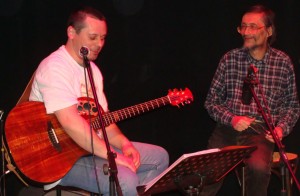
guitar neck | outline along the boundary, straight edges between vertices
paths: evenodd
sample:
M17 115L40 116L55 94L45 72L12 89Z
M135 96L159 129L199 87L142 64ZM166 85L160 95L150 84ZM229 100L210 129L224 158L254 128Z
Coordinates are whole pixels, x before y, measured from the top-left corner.
M171 99L168 95L163 97L159 98L149 101L139 104L122 109L107 113L104 113L103 116L104 125L107 126L116 122L118 122L144 113L169 104L171 103ZM93 128L97 129L101 128L101 126L99 118L97 116L92 123Z

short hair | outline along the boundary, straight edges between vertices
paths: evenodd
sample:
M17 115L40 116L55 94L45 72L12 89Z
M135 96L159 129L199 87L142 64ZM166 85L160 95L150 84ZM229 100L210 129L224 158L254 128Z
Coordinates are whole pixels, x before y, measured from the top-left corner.
M268 39L269 44L272 44L276 39L275 19L275 13L270 9L262 5L255 5L251 7L243 14L252 13L259 13L263 14L263 21L266 27L272 27L272 34Z
M77 34L85 27L85 22L84 22L87 16L97 19L101 20L102 21L106 21L106 19L103 14L99 11L91 7L87 6L79 8L76 9L71 13L67 22L67 26L72 26L75 30Z

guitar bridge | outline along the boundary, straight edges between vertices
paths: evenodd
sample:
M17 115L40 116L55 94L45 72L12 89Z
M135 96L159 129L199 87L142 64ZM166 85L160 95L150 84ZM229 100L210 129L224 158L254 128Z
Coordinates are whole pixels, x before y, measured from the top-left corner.
M62 150L62 149L59 142L55 132L52 124L51 121L48 121L47 124L48 128L47 130L49 138L51 142L51 143L55 149L59 152L63 151Z

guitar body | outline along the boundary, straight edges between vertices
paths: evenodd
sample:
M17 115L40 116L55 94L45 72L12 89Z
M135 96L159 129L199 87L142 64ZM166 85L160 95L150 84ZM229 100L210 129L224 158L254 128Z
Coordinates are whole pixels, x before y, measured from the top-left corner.
M81 148L64 132L55 116L46 114L46 110L42 102L24 102L11 110L5 124L5 134L6 142L14 162L20 171L31 180L41 183L50 183L61 179L71 168L74 164L81 156L89 154L89 153ZM49 135L49 122L52 126L52 130L54 130L61 149L55 148Z

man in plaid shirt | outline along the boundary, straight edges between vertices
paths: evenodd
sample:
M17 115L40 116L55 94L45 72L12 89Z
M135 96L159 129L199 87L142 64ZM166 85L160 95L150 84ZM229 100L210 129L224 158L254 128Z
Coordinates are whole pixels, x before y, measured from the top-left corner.
M245 78L254 77L258 83L252 86L264 110L268 114L267 119L274 127L274 132L279 140L288 135L291 131L298 119L300 112L293 65L288 55L281 51L270 47L275 38L274 13L269 9L261 5L257 5L252 7L243 15L241 23L237 29L244 41L242 48L232 50L226 53L220 61L212 82L206 99L205 106L209 114L218 124L210 137L208 147L211 148L220 148L231 145L238 145L257 146L257 150L252 153L250 158L245 160L246 168L245 176L246 184L246 194L258 196L262 195L266 196L271 172L271 165L274 146L274 140L268 129L256 102L252 97L252 93L248 88L249 83L245 83ZM201 193L203 195L215 195L222 185L222 182L205 187Z

